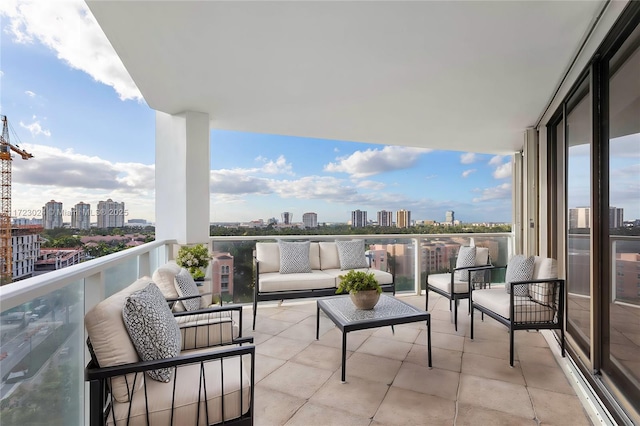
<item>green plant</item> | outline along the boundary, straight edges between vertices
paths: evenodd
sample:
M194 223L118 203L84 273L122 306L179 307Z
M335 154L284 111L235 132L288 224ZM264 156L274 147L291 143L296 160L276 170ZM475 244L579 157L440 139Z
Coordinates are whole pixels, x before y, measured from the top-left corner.
M208 248L203 244L199 244L192 246L184 246L180 247L176 260L176 264L189 270L194 279L204 277L204 268L208 267L211 256L208 251Z
M360 291L371 290L375 290L379 293L381 293L382 289L379 284L373 273L351 270L345 275L339 275L340 281L339 286L335 293L349 292L354 294Z

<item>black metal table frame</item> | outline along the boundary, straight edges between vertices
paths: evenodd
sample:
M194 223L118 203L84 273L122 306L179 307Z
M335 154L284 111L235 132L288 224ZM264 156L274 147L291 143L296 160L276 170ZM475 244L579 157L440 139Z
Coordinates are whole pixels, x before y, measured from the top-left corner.
M432 368L431 341L431 330L430 313L419 309L412 306L391 296L381 295L380 298L387 297L397 303L404 304L417 312L411 315L397 316L375 319L368 319L356 321L347 321L337 316L333 310L324 303L338 297L348 298L350 296L346 295L344 296L335 296L328 299L317 299L316 341L319 339L319 331L320 311L322 310L342 332L342 362L341 381L346 383L346 359L347 333L353 331L403 324L422 321L426 321L427 327L427 341L428 363L429 368Z

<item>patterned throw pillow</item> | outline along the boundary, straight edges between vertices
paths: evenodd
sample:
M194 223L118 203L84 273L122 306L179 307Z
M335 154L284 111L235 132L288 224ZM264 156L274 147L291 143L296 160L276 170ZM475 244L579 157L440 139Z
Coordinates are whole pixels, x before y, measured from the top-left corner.
M462 246L459 251L456 262L456 268L467 267L475 266L476 254L476 247ZM454 277L456 281L469 281L469 270L461 270L456 272L455 270Z
M294 242L278 241L280 256L280 267L279 271L281 274L302 273L311 273L311 267L309 255L310 249L310 241Z
M183 267L180 272L175 276L174 281L175 287L177 292L180 297L195 296L199 296L199 291L196 284L188 270ZM201 304L201 300L200 296L195 298L189 299L178 302L178 303L182 303L186 311L191 311L198 310Z
M336 240L336 245L339 257L341 270L346 270L362 268L368 268L369 266L365 255L364 244L364 240L358 239L357 240L345 241Z
M133 344L141 359L145 361L175 357L179 355L181 346L181 335L179 327L170 310L163 295L154 283L151 283L144 288L133 293L126 298L123 310L123 320ZM168 382L171 378L172 368L147 371L148 377L161 382Z
M505 281L505 289L507 293L510 293L510 282L525 281L532 279L534 266L534 256L527 257L523 255L515 255L509 261L507 267ZM516 286L514 294L516 296L528 296L528 286Z

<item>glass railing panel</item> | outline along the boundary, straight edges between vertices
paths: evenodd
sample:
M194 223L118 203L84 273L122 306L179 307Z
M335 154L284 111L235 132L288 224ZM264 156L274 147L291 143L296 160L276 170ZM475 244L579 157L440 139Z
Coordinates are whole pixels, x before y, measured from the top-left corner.
M369 238L365 240L365 245L371 257L371 268L386 271L394 274L396 292L415 292L415 246L412 238L394 238Z
M124 260L116 266L106 269L104 272L105 298L110 296L123 289L135 281L138 277L138 257L134 255L134 257Z
M3 426L36 424L61 425L82 424L84 417L84 333L83 322L84 286L81 280L0 313L0 341L1 345L0 364L0 422Z

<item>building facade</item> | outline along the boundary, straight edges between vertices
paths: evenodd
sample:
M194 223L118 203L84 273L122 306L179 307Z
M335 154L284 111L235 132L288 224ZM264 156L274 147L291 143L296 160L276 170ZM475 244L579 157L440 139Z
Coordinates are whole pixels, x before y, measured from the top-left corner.
M42 210L42 216L44 229L50 229L59 228L63 226L63 207L62 202L56 202L55 200L51 200L45 204Z
M396 212L396 226L399 228L409 228L411 225L411 212L403 209L402 209Z
M233 301L234 286L233 284L234 258L229 252L219 253L214 252L212 256L212 293L215 295L220 295L223 301Z
M281 215L281 223L285 225L289 225L292 223L293 219L293 213L289 212L283 212Z
M96 213L97 219L97 228L105 228L124 227L124 219L126 211L124 202L114 202L111 198L106 201L99 201Z
M384 227L389 227L393 226L393 213L390 211L383 210L377 212L377 217L378 225Z
M89 203L80 202L71 209L71 227L75 229L88 230L90 227L91 211L91 207Z
M303 214L303 223L306 229L307 228L314 228L318 227L317 216L317 214L312 212L308 212Z
M455 223L455 212L453 211L446 211L445 216L445 223L450 225L454 225Z
M39 233L43 230L41 226L21 226L12 228L12 241L13 271L12 275L14 280L18 280L31 277L35 269L35 263L40 253L40 237Z
M365 227L367 224L367 211L356 210L351 212L351 226L355 228L356 227Z

